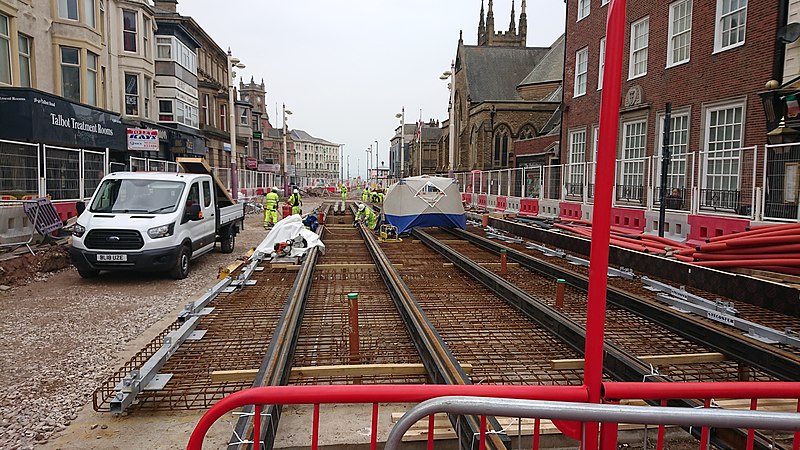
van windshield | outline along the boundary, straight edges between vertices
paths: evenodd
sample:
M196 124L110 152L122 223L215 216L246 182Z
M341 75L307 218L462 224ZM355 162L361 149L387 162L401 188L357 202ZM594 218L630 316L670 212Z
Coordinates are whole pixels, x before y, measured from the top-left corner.
M114 179L104 181L99 187L89 210L96 213L132 213L163 214L175 212L186 183L175 181L149 180L143 179Z

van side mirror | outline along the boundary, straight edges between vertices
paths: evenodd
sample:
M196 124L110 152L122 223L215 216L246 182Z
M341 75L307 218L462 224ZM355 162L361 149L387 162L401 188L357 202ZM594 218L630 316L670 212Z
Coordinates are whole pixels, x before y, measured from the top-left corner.
M201 208L199 204L194 204L186 208L186 218L189 220L194 221L202 219Z
M79 216L85 211L86 207L85 202L81 201L77 201L75 205L75 207L77 211L78 216Z

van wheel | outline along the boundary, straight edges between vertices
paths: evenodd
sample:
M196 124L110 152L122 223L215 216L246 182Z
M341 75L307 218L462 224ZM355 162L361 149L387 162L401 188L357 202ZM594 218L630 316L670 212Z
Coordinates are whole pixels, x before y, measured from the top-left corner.
M189 251L188 247L184 245L180 249L175 265L170 272L170 276L174 279L183 279L187 277L189 272L189 262L190 258Z
M226 228L221 238L220 247L220 251L223 253L231 253L234 251L235 243L235 227L231 225Z
M100 271L95 269L77 268L79 274L82 278L87 279L95 278L99 275Z

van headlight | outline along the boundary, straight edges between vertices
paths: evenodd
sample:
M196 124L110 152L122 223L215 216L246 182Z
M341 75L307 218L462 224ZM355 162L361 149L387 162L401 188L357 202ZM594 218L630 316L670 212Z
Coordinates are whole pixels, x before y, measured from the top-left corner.
M79 238L83 236L86 231L86 228L81 225L76 223L73 227L72 231L72 235Z
M166 237L173 235L174 227L175 223L173 223L152 228L148 230L148 234L150 238L154 239Z

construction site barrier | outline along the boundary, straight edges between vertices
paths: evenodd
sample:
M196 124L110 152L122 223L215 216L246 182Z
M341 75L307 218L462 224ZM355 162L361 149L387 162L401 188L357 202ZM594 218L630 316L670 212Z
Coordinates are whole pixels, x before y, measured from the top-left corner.
M657 450L664 449L664 430L667 425L702 427L699 449L706 449L711 427L748 429L747 450L752 449L756 429L794 432L793 450L800 448L800 382L630 383L611 382L602 384L603 403L617 403L624 400L640 400L659 401L663 407L589 404L585 386L437 385L344 385L322 386L277 386L246 389L224 398L209 409L199 421L189 440L186 450L201 450L206 433L220 417L243 406L254 405L257 417L266 405L313 405L311 449L318 450L320 422L319 408L321 404L366 404L372 406L371 449L377 449L378 407L380 403L418 403L436 399L431 403L421 404L407 413L396 425L386 444L388 448L394 448L406 429L425 416L429 417L428 449L433 447L434 435L432 431L433 414L437 412L451 412L481 416L480 446L484 448L487 416L498 416L557 420L556 425L569 436L580 437L583 430L582 424L602 422L601 450L616 449L618 423L658 425ZM797 412L757 412L758 399L786 399L797 403ZM749 409L729 410L715 408L712 399L749 399ZM675 399L702 399L706 408L698 409L668 407L666 401ZM534 426L533 449L537 449L540 435L539 428ZM447 405L460 409L444 410L442 405ZM453 401L452 396L467 397ZM260 429L254 429L254 435L260 435Z

